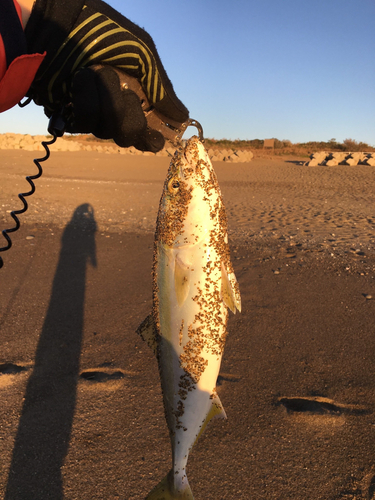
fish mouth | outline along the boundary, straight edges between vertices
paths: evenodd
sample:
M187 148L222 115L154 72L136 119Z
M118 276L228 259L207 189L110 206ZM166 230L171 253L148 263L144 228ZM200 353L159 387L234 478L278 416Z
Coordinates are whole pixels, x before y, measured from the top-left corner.
M196 167L199 163L202 169L203 164L207 167L207 162L202 158L201 153L199 149L200 140L197 136L193 136L187 140L181 151L181 161L179 165L179 174L182 180L184 180L191 176L191 169L192 167L196 173ZM189 169L189 175L185 175L185 169ZM203 162L200 160L204 160Z

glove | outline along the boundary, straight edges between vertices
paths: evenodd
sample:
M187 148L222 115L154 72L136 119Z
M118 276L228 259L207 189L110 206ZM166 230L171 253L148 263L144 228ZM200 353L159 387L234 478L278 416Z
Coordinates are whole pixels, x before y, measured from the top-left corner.
M112 138L121 147L135 146L139 150L156 152L164 147L164 138L158 131L149 129L138 96L130 90L121 89L119 78L114 67L138 79L149 101L161 115L182 124L189 118L189 112L177 97L162 64L152 39L146 32L100 0L36 0L25 31L29 52L48 52L27 94L38 104L43 106L48 117L63 109L68 133L91 133L100 138L107 139Z
M71 106L74 115L73 122L67 126L67 131L73 133L91 133L102 139L114 139L117 144L122 147L135 146L138 150L156 152L164 147L164 138L160 132L147 128L147 122L141 107L140 99L134 91L121 89L118 75L111 66L104 66L99 69L89 67L81 69L74 74L72 81L72 88L71 92L72 98Z

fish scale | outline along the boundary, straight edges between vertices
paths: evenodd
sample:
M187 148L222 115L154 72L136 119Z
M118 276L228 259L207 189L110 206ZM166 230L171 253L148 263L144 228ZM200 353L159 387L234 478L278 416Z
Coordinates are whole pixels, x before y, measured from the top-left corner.
M172 469L147 497L148 500L193 499L186 473L186 466L190 450L209 421L216 416L227 418L216 390L216 384L227 334L228 307L234 312L242 309L239 290L230 259L225 210L218 182L207 152L198 137L194 136L177 150L169 167L160 202L155 235L153 273L153 311L140 326L137 331L153 350L157 357L163 395L164 408L172 446Z

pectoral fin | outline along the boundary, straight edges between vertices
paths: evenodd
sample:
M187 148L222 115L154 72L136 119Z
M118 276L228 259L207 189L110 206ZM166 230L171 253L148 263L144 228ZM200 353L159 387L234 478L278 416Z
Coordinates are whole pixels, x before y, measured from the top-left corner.
M157 352L157 333L152 315L150 313L145 319L139 326L136 331L140 336L147 344L151 349L156 356Z
M241 311L241 300L237 281L233 272L229 277L226 269L223 262L221 264L221 293L223 301L228 308L235 314L237 308L240 313Z
M188 267L182 262L178 255L177 255L175 259L175 263L174 280L177 299L178 304L180 308L185 301L188 295L190 286L189 273Z

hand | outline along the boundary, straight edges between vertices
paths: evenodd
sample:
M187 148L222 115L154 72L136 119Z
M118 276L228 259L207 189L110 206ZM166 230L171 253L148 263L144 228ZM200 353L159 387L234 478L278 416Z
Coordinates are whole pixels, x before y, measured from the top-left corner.
M127 147L132 145L141 150L158 151L164 146L164 138L159 132L147 128L147 123L138 96L130 90L122 90L114 67L138 79L150 102L162 115L181 124L188 119L188 111L177 97L161 62L152 39L147 33L100 0L67 0L63 3L58 0L36 0L25 31L29 51L47 54L28 93L37 104L44 106L47 117L64 109L67 122L67 131L74 133L92 133L98 137L106 139L112 138L119 146ZM97 64L104 66L98 69Z
M119 76L111 66L89 67L81 69L75 73L72 80L71 91L72 98L70 114L72 118L66 129L69 133L92 133L97 137L103 139L112 139L121 147L135 146L138 150L157 152L164 147L164 138L161 133L155 130L148 129L146 119L141 107L140 99L134 91L122 89L120 85Z

